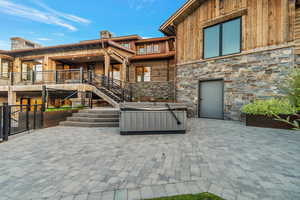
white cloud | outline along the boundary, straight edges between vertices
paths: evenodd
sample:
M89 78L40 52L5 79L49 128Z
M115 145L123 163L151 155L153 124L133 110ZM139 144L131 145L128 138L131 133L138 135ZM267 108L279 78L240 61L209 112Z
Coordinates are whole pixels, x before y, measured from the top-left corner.
M156 1L158 0L128 0L130 7L136 9L136 10L140 10L150 5L151 5Z
M45 5L40 2L34 1L36 4L42 8L42 10L39 10L34 8L19 4L6 0L0 0L0 12L7 14L16 16L28 19L34 21L36 21L47 24L51 24L59 26L64 27L72 31L76 31L77 29L73 24L72 26L71 22L82 24L86 24L90 23L90 21L86 19L73 15L57 11Z
M33 2L50 13L52 13L60 17L70 21L78 23L89 24L90 22L90 20L80 17L70 14L60 12L49 7L45 4L43 3L39 0L32 0L32 2Z
M49 41L53 39L48 38L37 38L37 40L42 41Z

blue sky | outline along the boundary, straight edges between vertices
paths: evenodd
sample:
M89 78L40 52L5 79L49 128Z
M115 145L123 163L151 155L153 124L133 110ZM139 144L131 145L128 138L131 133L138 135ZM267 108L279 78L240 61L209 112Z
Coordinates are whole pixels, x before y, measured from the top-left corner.
M159 26L186 1L184 0L0 0L0 19L1 23L0 36L0 49L10 49L9 37L22 37L41 44L45 46L77 42L81 40L95 39L99 37L99 30L109 30L116 36L132 34L138 34L144 37L154 37L163 35L158 30Z

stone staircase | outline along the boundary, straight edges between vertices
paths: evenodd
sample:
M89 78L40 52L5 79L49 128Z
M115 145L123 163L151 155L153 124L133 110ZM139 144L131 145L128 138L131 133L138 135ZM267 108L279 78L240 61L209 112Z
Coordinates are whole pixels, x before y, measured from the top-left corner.
M75 113L70 117L67 118L67 121L61 122L60 123L61 126L65 126L84 127L119 127L119 110L117 109L112 109L108 108L106 109L89 109L81 110L77 113Z

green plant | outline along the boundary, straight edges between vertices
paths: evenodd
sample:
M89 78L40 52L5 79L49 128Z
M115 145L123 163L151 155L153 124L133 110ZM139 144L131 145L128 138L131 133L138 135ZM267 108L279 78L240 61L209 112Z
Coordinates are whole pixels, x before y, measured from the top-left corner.
M287 118L284 118L277 115L275 115L277 121L280 121L290 125L293 127L294 127L293 130L300 131L300 115L298 114L295 115L299 118L298 119L291 121L291 119L289 115Z
M298 108L300 107L300 69L296 68L288 75L286 79L283 83L281 87L281 88L284 92L292 105ZM298 111L300 110L299 108Z
M273 99L265 100L257 100L252 103L248 104L243 106L241 110L244 113L254 115L262 115L271 116L283 114L286 115L295 114L297 113L297 109L292 105L290 104L289 100L285 99L281 99L271 98Z

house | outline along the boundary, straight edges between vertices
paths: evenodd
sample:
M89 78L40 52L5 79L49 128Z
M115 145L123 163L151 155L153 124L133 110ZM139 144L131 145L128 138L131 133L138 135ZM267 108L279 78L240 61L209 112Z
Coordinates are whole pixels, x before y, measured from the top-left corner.
M255 99L263 99L281 95L280 84L291 69L299 64L300 18L300 3L295 0L189 0L161 25L160 29L167 37L176 37L176 99L189 105L189 115L195 117L239 120L241 116L240 110L241 106Z
M10 105L42 103L42 92L45 87L50 94L52 92L47 101L47 106L58 106L62 104L69 104L69 101L62 101L74 91L78 91L77 98L86 98L89 94L93 99L105 101L112 105L117 107L120 101L174 101L175 51L174 40L173 36L169 36L157 38L144 39L137 35L132 35L117 37L113 37L109 31L101 31L99 39L82 41L78 43L44 47L24 39L20 38L12 38L12 50L6 51L0 51L0 102L8 102Z

